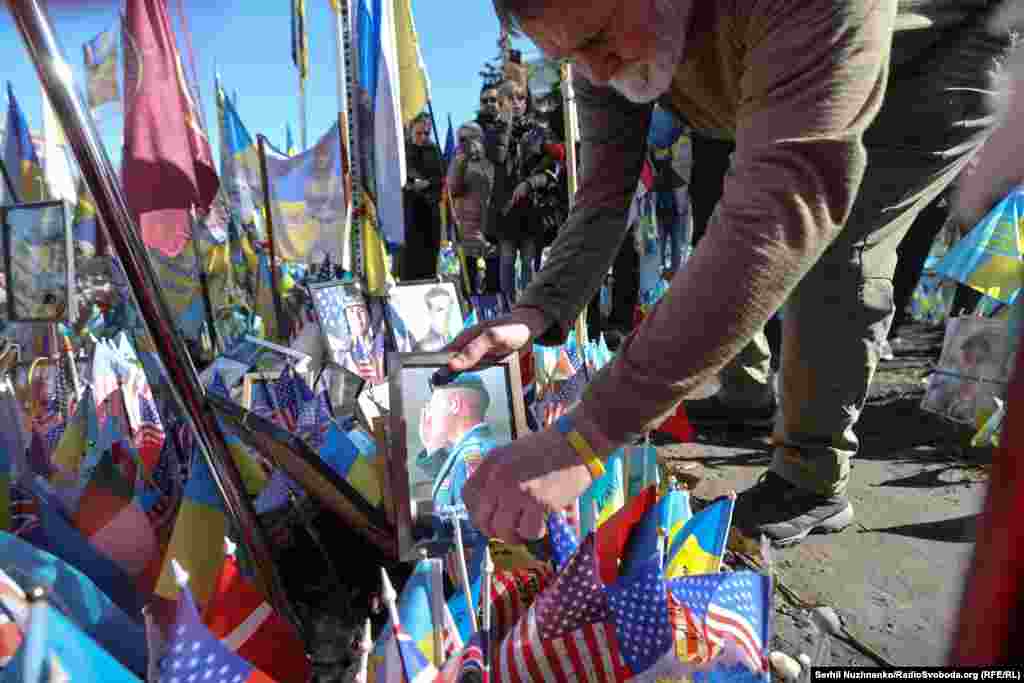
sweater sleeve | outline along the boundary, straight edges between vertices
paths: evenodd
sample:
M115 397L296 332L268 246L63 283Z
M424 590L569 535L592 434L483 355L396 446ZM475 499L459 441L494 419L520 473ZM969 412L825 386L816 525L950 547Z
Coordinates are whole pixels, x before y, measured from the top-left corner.
M668 293L587 389L583 407L611 440L621 441L659 426L685 396L704 383L734 357L777 309L839 233L851 211L867 163L862 135L879 111L885 88L896 0L760 0L752 10L739 39L748 46L740 89L735 155L722 197L705 235L686 267L677 274Z

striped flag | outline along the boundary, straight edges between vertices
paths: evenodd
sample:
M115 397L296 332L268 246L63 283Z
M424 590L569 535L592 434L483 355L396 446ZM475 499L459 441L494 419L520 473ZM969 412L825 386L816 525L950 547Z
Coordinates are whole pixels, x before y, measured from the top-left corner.
M550 583L553 577L553 573L547 564L539 567L496 572L493 577L491 594L492 610L492 622L491 631L493 642L499 642L520 620L534 602L536 598Z
M709 657L725 649L733 649L750 670L758 673L768 671L766 648L770 641L770 628L772 587L770 577L755 572L741 571L680 577L667 582L669 593L676 602L672 611L676 636L677 655L680 649L679 632L684 629L690 641L702 637L706 643L693 648L687 641L685 653L693 652ZM686 621L681 629L678 620L681 614Z
M608 621L611 614L609 603L598 573L595 541L592 534L581 545L577 553L503 641L495 654L493 674L500 683L526 683L530 681L566 681L575 679L579 672L587 672L587 679L598 683L617 683L630 677L630 671L620 652L614 626Z
M259 590L242 575L234 558L228 555L222 568L213 594L203 613L203 621L212 634L228 648L277 680L308 680L311 673L310 663L305 654L302 642L290 624L275 612Z

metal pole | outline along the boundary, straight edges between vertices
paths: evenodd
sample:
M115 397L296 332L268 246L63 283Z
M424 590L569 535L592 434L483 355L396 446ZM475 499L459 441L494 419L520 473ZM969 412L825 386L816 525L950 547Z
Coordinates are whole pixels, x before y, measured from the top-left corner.
M362 159L360 151L361 141L359 136L360 122L359 109L355 98L362 96L358 81L358 49L352 38L354 21L351 11L351 0L338 0L340 10L338 24L341 29L342 45L346 59L345 81L347 85L345 95L347 100L349 149L349 171L351 186L351 272L355 280L364 282L365 270L361 229L362 223L363 182L361 165Z
M304 151L308 149L307 138L307 114L306 87L305 78L300 73L299 80L299 97L300 119L301 133L300 131L301 148L300 152Z
M575 204L575 197L578 187L576 143L579 138L579 131L574 90L572 84L572 67L570 63L566 62L561 65L561 89L564 107L566 167L568 191L568 205L571 212ZM575 324L577 343L582 347L587 341L587 308L585 305Z
M12 17L74 152L86 185L93 196L98 216L102 218L130 286L130 294L170 381L168 387L176 407L189 421L196 435L196 444L209 465L238 533L253 559L258 576L273 607L294 625L301 635L304 631L286 595L269 546L228 449L216 418L205 398L205 392L185 343L176 329L111 163L85 107L75 94L74 73L63 57L51 22L43 6L43 0L11 0L8 4Z
M340 150L342 163L346 207L343 234L336 236L341 245L341 265L343 269L353 272L352 242L350 238L353 221L353 188L351 172L353 161L351 132L349 119L350 115L349 60L349 53L346 47L347 25L347 0L330 0L331 10L335 20L334 24L336 44L336 69ZM345 10L337 3L344 2Z

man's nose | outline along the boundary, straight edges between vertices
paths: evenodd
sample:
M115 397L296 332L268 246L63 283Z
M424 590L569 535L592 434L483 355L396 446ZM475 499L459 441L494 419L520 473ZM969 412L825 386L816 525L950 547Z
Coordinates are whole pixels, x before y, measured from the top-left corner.
M622 67L623 60L611 51L590 49L577 52L573 54L574 61L581 69L582 74L595 85L603 86L608 84L611 80Z

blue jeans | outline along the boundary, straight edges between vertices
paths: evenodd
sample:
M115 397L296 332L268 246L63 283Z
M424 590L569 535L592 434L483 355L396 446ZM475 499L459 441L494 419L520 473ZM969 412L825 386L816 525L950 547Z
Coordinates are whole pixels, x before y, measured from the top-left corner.
M500 261L500 290L513 303L516 299L517 288L515 267L517 254L521 259L522 263L521 281L517 290L523 290L532 279L536 269L536 261L539 254L536 241L533 237L516 240L502 240L499 245Z
M693 225L688 196L684 190L677 193L676 209L668 211L658 211L658 224L662 234L662 249L661 260L672 273L678 271L689 253L693 234ZM684 201L680 201L679 194L683 195Z

